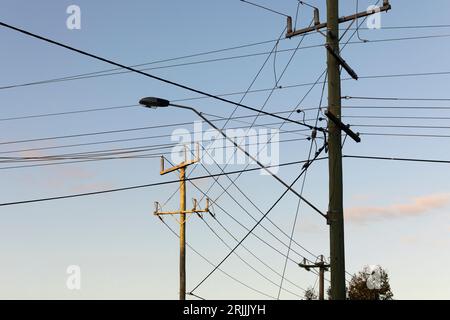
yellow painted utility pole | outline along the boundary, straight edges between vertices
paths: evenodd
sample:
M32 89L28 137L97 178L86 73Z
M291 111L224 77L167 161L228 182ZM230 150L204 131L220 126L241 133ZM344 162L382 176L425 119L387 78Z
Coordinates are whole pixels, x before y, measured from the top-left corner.
M160 206L158 202L155 203L156 206L154 214L158 216L163 215L179 215L180 233L179 232L180 246L179 277L179 300L186 300L186 220L186 214L209 212L209 198L206 199L206 208L202 210L197 209L197 200L194 198L194 206L192 210L186 210L186 180L185 178L186 168L191 165L200 161L199 156L199 150L197 144L197 157L193 160L187 161L186 156L186 150L185 153L185 161L177 165L167 169L164 168L164 157L161 157L161 165L160 176L174 171L179 170L180 188L180 211L170 211L164 212L159 210Z
M330 265L325 263L323 255L319 256L319 261L317 261L313 264L308 264L305 258L302 263L297 264L302 268L307 269L305 270L309 271L314 268L318 268L319 270L319 300L324 300L324 291L325 293L324 284L324 275L325 271L329 271Z

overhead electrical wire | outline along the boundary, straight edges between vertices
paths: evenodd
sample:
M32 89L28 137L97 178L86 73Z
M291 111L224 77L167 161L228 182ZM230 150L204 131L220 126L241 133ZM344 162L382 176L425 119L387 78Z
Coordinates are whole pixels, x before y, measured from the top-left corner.
M228 190L228 188L223 187L223 185L219 182L217 176L212 179L214 179L220 188L224 190L223 193L226 193L235 204L239 206L250 218L256 222L258 221L243 205L243 204L234 197ZM263 215L264 213L248 196L242 189L231 180L234 185L239 192L247 200ZM250 230L233 217L224 209L218 204L218 200L222 194L220 196L215 198L213 202L220 209L226 214L228 215L236 222L247 231ZM269 234L283 245L287 247L288 246L261 223L261 227ZM300 248L315 258L318 257L310 251L299 243L295 242ZM282 233L286 236L288 236L285 232L268 217L266 219ZM200 201L206 197L208 193L198 188L195 183L191 182L203 195ZM212 174L204 164L201 161L200 164L208 174ZM300 257L309 260L303 255L295 251L294 252ZM215 165L219 168L221 172L224 172L222 167L219 166L213 159ZM211 155L207 149L203 147L203 149L210 157ZM195 156L192 151L190 152Z
M316 84L320 81L321 77L325 74L326 70L326 68L323 73L318 77L316 81L303 97L300 101L299 104L300 105L306 97L312 90ZM258 225L273 208L284 196L287 192L280 197L263 217L256 225L255 227ZM208 277L210 277L214 270L213 270L191 291L193 291L199 287ZM294 181L292 185L296 183L299 178L304 174L309 166L309 165L305 167L304 168L301 173ZM350 38L347 41L342 48L341 51L344 49L351 39L355 34L355 31ZM322 150L326 147L325 143L324 146L319 150L321 151L316 152L315 158L319 155ZM222 260L221 264L222 263L228 258L231 253L231 252ZM241 243L243 242L248 235L248 234L242 239ZM238 243L238 245L232 250L234 250L238 247L240 243ZM319 113L317 113L317 117L318 117ZM252 232L251 230L250 233ZM316 119L317 122L317 118Z
M396 101L450 101L450 98L424 98L394 97L371 97L351 96L344 96L343 99L350 100L375 100ZM439 74L447 74L447 72L439 72Z
M120 188L108 189L89 192L81 193L76 193L60 196L49 197L43 198L39 198L24 200L8 202L0 203L0 207L10 206L17 205L42 202L74 198L97 195L132 190L172 184L179 183L179 179L175 180L145 184L129 186ZM231 171L224 173L219 173L211 175L191 177L192 178L186 178L186 182L192 180L192 181L224 175L228 175L241 173L244 170L239 170L235 171ZM304 163L304 161L298 161L294 162L276 165L281 167L295 164ZM256 168L246 169L245 172L260 170L262 169L258 167ZM277 166L266 166L266 168L271 168ZM327 158L319 158L316 160L322 160Z
M285 14L278 11L272 9L255 3L245 0L240 0L240 1L245 3L262 9L285 17L287 17L289 16Z
M362 159L373 160L383 160L392 161L413 162L428 163L445 164L450 164L450 160L429 159L417 158L411 158L391 157L373 156L355 155L343 155L344 158Z
M203 217L202 215L199 215L199 218L206 224L208 228L227 248L231 250L231 248L228 244L211 226ZM242 246L246 251L274 273L281 276L276 270L271 267L254 253L254 252L243 245ZM262 274L252 266L243 258L235 252L235 255L242 261L265 279L271 283L275 285L277 284ZM214 219L222 228L229 235L237 242L239 241L217 218L215 215L211 214ZM189 181L196 189L206 196L206 193L201 190L193 181ZM229 213L214 201L213 200L213 204L218 206L223 212L230 216L232 216ZM282 254L281 251L276 250L274 247L269 245L266 241L255 235L253 235L262 241L270 247ZM293 281L287 280L292 284L298 288L305 292L305 289L292 282ZM298 297L298 295L294 293L289 290L283 289L286 291ZM239 203L230 193L229 195L235 202L239 204ZM209 175L211 172L202 164L202 165ZM240 225L248 231L246 227L238 222ZM173 165L169 160L168 163ZM234 217L233 220L237 221Z
M322 128L314 128L304 123L282 117L277 115L273 115L268 112L262 111L252 107L226 99L186 85L182 84L157 76L127 66L99 56L87 52L44 37L2 22L0 22L0 26L16 31L23 34L66 49L97 60L128 70L167 84L212 98L216 100L237 106L259 113L262 113L270 116L276 118L301 125L310 129L320 130Z
M147 130L153 129L157 127L162 127L158 125L159 126L154 126L138 127L122 129L102 131L91 132L66 135L58 136L54 136L38 138L34 138L18 140L6 141L0 142L0 145L6 145L26 143L33 142L50 141L64 139L76 138L90 136L106 135L108 134L128 132ZM276 122L274 123L257 124L253 126L260 127L265 127L275 125L280 122ZM165 137L169 137L173 135L165 134L163 135L157 135L151 136L158 138ZM228 129L243 129L248 127L242 126L230 128ZM309 129L301 129L296 132L301 132L300 130L306 131ZM127 141L126 139L121 141ZM185 123L188 124L193 124L191 123ZM167 125L170 126L175 126L173 125ZM135 137L131 139L136 139Z
M7 121L31 118L35 118L82 113L91 112L130 108L140 106L135 104L131 104L129 105L88 109L82 110L76 110L64 112L37 114L0 118L0 121ZM385 78L408 77L430 76L439 75L450 75L450 71L442 71L440 72L407 73L401 74L369 75L358 77L361 79L380 79ZM290 85L278 86L275 90L291 89L316 84L315 83L303 83ZM178 102L191 101L210 98L203 96L193 97L173 100L173 102ZM220 97L240 95L246 92L231 92L229 93L221 93L216 95ZM260 89L251 90L245 91L248 93L257 93L270 91L274 88L262 88ZM381 106L378 108L408 108L412 109L420 107L397 107ZM343 106L343 108L363 108L363 106ZM342 81L352 80L352 78L343 78ZM412 101L418 101L414 98L406 98ZM445 98L445 100L439 100L444 101L450 100L449 98ZM446 109L450 107L436 107ZM317 84L324 83L319 81ZM422 100L427 98L418 98ZM348 97L347 95L342 98ZM427 99L429 101L433 100Z
M363 106L359 105L360 106L353 106L347 105L349 106L342 106L342 108L351 109L407 109L428 110L450 110L450 106L385 106L387 105L379 106L367 105Z
M349 157L353 157L351 156L346 156ZM393 159L389 159L387 160L391 160ZM355 155L354 157L356 157ZM286 120L285 119L285 121L286 121Z
M0 163L17 163L43 161L50 161L74 159L96 159L100 160L105 159L117 159L108 157L114 156L145 152L151 151L155 151L172 148L181 145L175 144L162 144L159 146L154 146L130 148L122 148L106 150L103 152L88 152L90 151L68 154L61 154L40 156L0 157ZM273 142L277 143L294 142L309 140L308 138L294 138L292 139L280 139ZM146 157L170 155L174 153L172 152L163 152L150 154L146 154ZM209 150L219 150L223 149L234 148L234 146L228 145L212 148ZM255 146L259 143L245 143L241 146ZM126 156L126 158L139 158L140 154L135 156ZM116 150L116 152L111 152Z
M297 52L298 51L294 51L290 57L284 68L277 81L279 81L282 79L291 63L292 63L294 57ZM278 86L278 82L276 82L269 93L261 107L260 110L263 110L267 105L275 90ZM231 156L229 160L227 160L223 168L219 166L221 170L225 170L229 163L233 158L235 153L238 151L235 149L232 156ZM299 49L305 38L306 37L302 36L295 49ZM248 130L254 126L256 122L260 115L258 114L257 114L251 124L249 129ZM215 180L211 185L206 192L207 193L209 192L216 182ZM277 43L276 43L272 51L275 51L277 46ZM234 115L234 112L238 109L236 108L230 116ZM292 114L292 111L288 116L289 119ZM285 121L283 121L280 127L281 130L281 128L284 122ZM261 151L260 150L256 156L258 156ZM283 35L284 33L284 29L282 33ZM269 139L268 142L269 143L271 139ZM310 26L313 22L311 21ZM268 58L270 57L269 55ZM238 144L240 143L239 141Z
M275 299L274 297L259 290L249 285L219 268L217 269L234 281L257 293L270 298ZM212 266L214 267L217 266L213 263L187 242L186 241L186 246L198 255L204 260ZM161 217L161 222L177 237L179 238L179 236ZM204 299L191 292L187 292L186 294L189 295L202 299Z
M450 135L434 134L423 134L403 133L385 133L365 132L359 132L360 135L371 136L383 136L398 137L402 137L423 138L450 138Z
M5 151L0 151L0 154L8 154L22 152L38 151L47 150L52 150L56 149L77 147L84 146L89 146L105 144L121 142L126 142L142 140L148 140L161 137L171 136L166 134L164 135L158 135L139 137L120 139L106 140L90 142L71 144L43 147L26 148L9 150ZM301 135L300 133L304 131L302 128L297 130L284 130L279 133L295 133ZM267 127L264 125L257 125L257 127ZM232 129L242 129L242 127L238 127L236 128L229 128ZM15 141L10 142L15 144ZM168 143L163 145L169 145Z
M273 209L284 197L296 182L301 178L305 171L305 169L303 169L293 182L290 184L290 188L286 188L281 195L271 206L266 212L250 230L226 256L218 263L216 267L215 267L190 291L193 292L197 289L217 270L228 258L248 237L258 226ZM320 149L320 150L312 160L313 163L317 159L324 147ZM311 164L311 160L310 162L309 164Z
M415 129L450 129L450 126L438 126L418 125L400 125L380 124L364 124L352 123L353 128L354 127L359 127L380 128L394 128Z
M249 231L246 236L242 239L240 243L239 242L235 248L223 259L219 265L225 261L232 253L245 239L267 215L273 208L284 196L287 192L287 189L282 195L274 204L264 216L258 222L254 227L253 229ZM204 283L214 272L214 268L191 292L195 291L198 287ZM318 83L325 72L325 70L319 77L313 85L311 89L309 90L301 101L305 98L305 96L311 92L312 88ZM297 182L305 171L305 167L304 169L299 176L296 178L291 186ZM355 33L353 33L353 34L349 39L347 42L348 43ZM321 151L324 149L325 145L319 150ZM317 152L315 157L317 157L320 152ZM345 44L344 47L342 48L345 48Z
M277 284L271 279L265 275L255 267L247 261L240 255L234 251L234 255L247 266L254 271L264 279L270 283L276 286ZM200 218L211 232L225 245L225 247L230 250L233 248L214 230L204 218L200 217ZM297 297L297 298L301 298L301 296L294 292L290 290L283 288L283 290ZM247 249L248 252L252 253L251 251Z
M263 213L242 191L234 182L234 181L230 179L230 180L234 186L238 188L238 189L246 198L253 205L263 214ZM218 179L215 179L214 183L212 184L206 192L206 194L209 192L215 183L217 183L221 186L224 191L222 194L226 193L229 194L227 190L228 186L226 190L218 181ZM266 99L262 107L263 108L264 108L272 94L277 85L277 82ZM295 52L294 53L286 65L281 75L280 74L280 79L284 74L287 68L291 62ZM297 46L298 49L304 38L303 36L302 38L298 45ZM216 164L222 172L226 166L223 168ZM240 208L243 208L245 212L251 216L243 207ZM258 117L258 115L257 114L256 118L253 123L255 122ZM260 221L256 223L258 224Z
M16 88L27 87L38 85L53 84L57 83L77 80L90 79L109 76L128 74L134 71L123 71L122 68L115 68L106 70L61 77L54 78L23 83L0 86L0 90L12 89ZM144 71L155 70L194 65L216 62L254 57L268 54L270 52L258 52L255 53L210 59L201 60L183 63L137 69L135 70ZM402 41L428 39L450 37L450 34L445 34L443 35L433 35L385 39L375 39L368 42L359 41L347 43L351 45L363 43L373 43L395 41ZM297 50L302 50L318 48L324 46L321 44L319 45L314 45L304 46L298 49ZM276 51L282 53L296 51L297 48L289 48L287 49L282 49ZM155 64L160 62L150 62L148 63L130 66L132 67ZM270 43L278 40L274 40L265 42L263 43Z
M268 54L262 65L261 65L244 92L242 92L242 95L238 103L242 103L247 96L249 92L261 74L272 55L276 49L278 44L278 40ZM224 130L227 125L238 109L236 105L232 112L230 113L225 122L221 127L221 130ZM179 188L173 192L168 198L165 202L166 203L172 199L177 193ZM283 36L286 30L285 26L279 35L278 39L282 39ZM194 165L193 169L191 171L188 176L193 174L198 166ZM213 187L211 186L206 192L208 192ZM253 122L252 125L253 127Z

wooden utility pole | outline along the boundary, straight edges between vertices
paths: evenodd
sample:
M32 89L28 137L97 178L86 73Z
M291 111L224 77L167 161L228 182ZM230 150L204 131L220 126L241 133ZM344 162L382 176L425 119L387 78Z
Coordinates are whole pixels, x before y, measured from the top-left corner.
M345 125L341 122L341 86L340 67L345 70L357 81L358 76L340 55L339 40L339 24L374 14L391 10L390 0L383 0L383 6L349 16L339 17L339 0L327 0L327 22L321 23L318 8L314 7L314 26L298 30L293 30L291 17L287 17L287 32L286 37L290 38L326 28L327 69L328 79L328 108L326 115L329 119L328 126L329 174L329 206L327 216L327 222L330 227L330 256L331 278L331 298L335 300L342 300L346 299L345 274L344 225L343 204L342 146L341 135L343 130L351 138L357 142L361 141L358 135L351 131L349 126Z
M328 220L330 227L330 265L332 270L331 277L331 295L334 300L345 300L345 261L344 238L343 199L341 128L332 121L328 121L329 174L329 197ZM341 92L340 65L337 59L327 50L327 57L328 79L328 111L334 115L339 119L341 118ZM339 17L338 0L327 0L327 45L335 52L339 52Z
M160 211L160 206L158 202L155 203L155 210L154 214L161 218L160 215L170 215L174 214L180 216L179 225L180 223L180 231L179 235L180 245L179 272L179 300L186 300L186 238L185 234L186 230L186 214L209 212L209 198L206 199L206 208L202 210L197 209L197 200L194 199L194 207L190 210L186 210L186 182L185 178L186 168L190 165L199 162L199 155L198 144L197 146L197 154L196 159L188 161L186 159L186 150L185 153L185 161L168 169L164 169L164 157L161 157L161 167L160 174L164 175L173 171L179 170L180 188L180 211L168 211L166 212Z
M323 255L321 255L319 261L313 264L308 264L305 258L302 263L297 264L308 271L313 268L318 268L319 270L319 300L324 300L324 291L325 293L324 284L324 273L329 270L330 265L325 263Z

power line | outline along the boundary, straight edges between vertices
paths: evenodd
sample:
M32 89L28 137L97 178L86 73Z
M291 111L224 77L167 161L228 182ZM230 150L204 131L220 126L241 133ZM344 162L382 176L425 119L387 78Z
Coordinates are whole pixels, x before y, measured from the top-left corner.
M323 74L319 77L310 89L305 96L307 95L318 82L324 73L325 73L326 69ZM352 36L351 36L343 47L342 49L344 49L348 43L349 43L351 39L355 34L357 32L354 32ZM304 98L303 98L299 104L303 101ZM379 76L374 76L374 78L378 77Z
M265 216L261 210L250 199L235 183L232 179L228 179L232 182L226 189L218 182L218 179L215 179L214 183L210 186L207 192L213 187L215 183L218 183L220 187L224 190L219 197L226 193L230 195L227 190L231 185L231 184L235 186L244 197L262 214L264 219ZM291 62L296 52L295 51L289 60L280 76L280 80L284 74ZM266 99L262 107L263 109L272 95L272 94L277 86L276 82L275 85L270 92L269 96ZM251 217L256 221L254 217L243 207L237 202L240 207ZM304 36L296 47L299 48L304 38ZM226 166L223 168L216 164L222 172ZM258 114L252 124L253 125L259 116ZM272 222L270 222L274 225L281 231L281 229ZM290 117L295 110L290 113L288 117ZM263 225L263 228L271 234L267 229ZM283 126L284 122L280 125L280 129ZM252 234L252 230L250 230L248 234ZM261 220L256 223L259 224ZM233 251L237 248L235 247L232 251ZM239 245L241 243L238 243L238 247ZM308 252L310 251L304 249ZM279 81L278 79L275 81Z
M130 104L132 105L127 105L106 107L102 107L90 108L61 112L49 113L33 114L18 116L4 118L0 118L0 121L10 121L26 119L33 118L39 118L66 115L94 112L106 111L122 109L140 107L140 105L134 104ZM231 116L230 120L240 119L254 117L251 115L244 116L232 117ZM289 113L292 111L280 111L276 112L273 112L273 114L282 114ZM220 117L213 114L207 113L203 114L215 117ZM214 122L221 120L210 120ZM198 121L204 122L202 119ZM281 87L276 89L282 89ZM176 101L182 101L181 99ZM260 116L266 116L265 114ZM180 125L185 124L184 122Z
M0 203L0 207L16 205L25 204L58 200L81 197L88 196L125 191L158 186L179 183L179 180L171 180L173 181L168 181L138 185L131 186L119 188L102 190L82 193L76 193L67 195L51 197L17 201L11 202ZM186 181L193 181L197 180L225 175L237 174L243 172L248 172L252 171L261 170L261 168L257 167L259 168L254 168L242 170L232 171L224 173L219 173L210 175L193 177L191 178L186 178ZM280 167L298 164L306 162L304 161L298 161L289 163L279 164ZM277 166L266 166L266 168L272 168ZM319 158L315 160L322 160L327 158Z
M94 154L87 152L76 153L72 155L74 156L68 155L40 156L41 157L4 157L0 158L0 163L17 163L44 161L53 161L81 159L96 160L130 159L151 158L158 158L164 155L170 155L174 152L165 152L146 154L132 156L123 156L119 157L114 155L137 153L151 151L157 151L157 150L173 148L176 144L171 145L166 145L159 147L151 147L143 149L132 150L127 150L129 148L119 149L116 150L125 150L127 151L118 152L110 154L106 153ZM75 162L57 162L53 163L40 165L38 164L34 165L16 166L0 167L0 170L42 166L55 165L59 165L71 163L77 163ZM306 138L296 138L294 139L288 139L273 141L279 143L294 142L310 140ZM218 147L210 149L211 150L234 148L234 146L225 145L227 146ZM246 146L259 145L256 143L250 143L246 144L241 145Z
M251 290L265 296L270 298L275 299L275 298L257 289L256 289L242 281L231 275L221 269L218 268L219 272L220 271L228 277L233 280L237 282ZM213 263L203 255L198 252L193 246L186 242L186 245L194 252L211 265L211 266L217 266ZM179 238L179 236L161 217L161 222L177 237ZM204 299L191 292L185 293L187 294L202 299Z
M241 103L245 98L261 73L269 60L271 56L277 49L278 41L277 41L256 74L253 78L250 84L247 89L243 94L239 102ZM261 111L265 107L269 99L277 86L277 82L269 91L270 91L269 95L260 109ZM229 116L223 125L221 130L224 130L229 121L231 117L233 117L238 108L237 105ZM292 59L296 52L295 50L285 68L284 72L291 62ZM286 26L279 35L279 39L281 39L286 31ZM228 165L228 160L223 169L214 161L221 171L223 172L225 167ZM251 123L250 128L254 126L256 120L259 116L258 113L254 121ZM218 183L218 178L208 189L205 193L208 193L214 185L217 180ZM299 48L303 41L304 36L299 42L296 48ZM167 199L166 203L175 195L177 191L176 191ZM190 174L191 176L197 167L197 164L191 172ZM224 193L228 190L224 189ZM280 78L283 76L282 74ZM207 150L204 151L208 152Z
M433 163L450 164L450 160L444 160L430 159L410 158L404 158L390 157L372 156L352 155L343 155L344 158L364 159L373 160L380 160L397 161L414 162Z
M281 277L281 274L260 258L256 255L254 254L252 250L248 249L246 246L242 245L242 246L249 254L253 256L270 270L274 273ZM237 242L238 242L238 238L231 233L217 218L215 215L212 215L214 219L224 231L228 234ZM288 279L285 280L300 289L304 291L306 291L301 287L299 286L294 282ZM253 235L262 241L265 242L264 240L259 237L255 235ZM199 190L200 190L194 183L193 185ZM283 252L279 251L281 255L282 253Z
M218 53L229 51L261 45L276 42L280 39L271 39L263 41L240 45L224 48L202 52L181 56L166 59L162 59L133 65L130 67L140 67L155 64L174 61L179 60ZM29 86L39 84L51 83L55 82L82 79L82 77L87 76L96 75L115 71L122 70L122 68L114 68L110 69L106 69L93 72L79 74L44 80L20 84L1 87L0 88L1 89ZM450 25L442 24L437 25L426 25L404 26L383 26L383 30L404 29L413 29L436 28L449 28ZM316 34L311 32L306 34ZM369 29L367 28L358 28L360 29ZM354 28L350 28L350 30L354 30ZM284 38L279 40L285 40Z
M107 72L103 73L99 72L89 73L73 76L56 78L25 83L8 85L6 86L0 87L0 90L12 89L17 88L48 84L52 84L56 83L72 81L77 80L92 79L110 76L118 75L122 75L131 73L133 71L116 71L114 72ZM226 61L253 57L265 55L270 52L258 52L249 54L218 58L195 61L154 67L142 68L138 70L144 71L164 69L177 67L197 65L200 64L216 62ZM278 52L283 53L289 52L295 50L295 48L286 49L278 50ZM313 45L301 49L309 49L319 47L322 45Z
M136 107L140 105L134 104L133 105L113 106L111 107L93 108L81 110L77 110L61 112L49 113L37 114L31 115L15 116L17 117L0 118L0 122L7 121L20 120L24 119L37 118L66 115L84 113L93 112L115 110Z
M396 119L405 120L450 120L450 117L441 116L437 117L427 116L389 116L369 115L357 115L353 116L349 115L351 116L342 116L343 118L364 119L383 119L398 120Z
M405 29L419 29L438 28L449 28L450 26L449 24L439 24L437 25L420 25L400 26L385 26L383 25L382 29L385 30ZM373 29L365 27L359 27L359 30L373 30ZM356 28L350 28L350 30L356 30Z
M169 80L138 70L99 56L87 52L44 37L16 27L7 24L3 22L0 22L0 25L5 27L16 31L26 35L52 44L69 50L115 66L137 73L161 82L183 89L206 96L214 99L220 101L247 109L258 113L262 113L283 120L301 125L311 129L323 130L320 128L314 128L304 123L282 117L277 115L273 115L268 112L262 111L255 108L220 97L176 82Z
M288 68L293 60L294 57L297 52L297 50L292 53L292 54L290 58L283 69L282 73L280 75L279 79L275 80L277 81L270 91L264 102L259 110L263 110L266 106L273 94L278 85L278 81L280 81L283 77ZM258 114L257 114L252 122L250 126L251 129L255 124L260 115ZM298 43L295 49L299 49L301 46L305 37L302 37ZM219 167L222 172L228 165L231 160L231 158L225 165L223 168ZM211 185L207 191L208 192L214 186L217 181L216 179ZM272 51L275 51L277 46L277 43L276 43ZM233 116L237 108L236 108L230 116ZM283 31L280 37L284 34L285 29L283 29ZM289 119L293 112L291 112L288 116ZM280 129L283 125L285 121L283 121L280 127ZM265 64L263 66L258 73L261 71ZM228 123L228 120L224 126ZM237 150L234 150L234 154ZM312 25L312 20L311 23ZM259 151L258 154L259 156Z
M0 142L0 145L7 145L24 143L33 142L47 141L63 139L76 138L90 136L104 135L108 134L128 132L147 130L149 130L157 128L161 128L177 126L177 124L170 124L165 126L163 125L140 127L112 130L91 132L87 133L71 134L72 135L53 136L40 138L36 138L10 141ZM254 125L254 126L259 127L264 127L279 124L279 121L274 123L270 123ZM152 138L156 138L169 137L173 135L169 134L165 134L163 135L152 136ZM241 127L234 127L228 129L242 129L247 127L239 126ZM185 125L189 125L193 123L181 123ZM309 129L303 129L303 131L307 131ZM129 140L121 140L124 141L131 141ZM48 148L55 148L53 147L45 147ZM26 151L32 151L31 149ZM131 138L136 140L136 138Z
M372 124L352 124L353 127L360 127L379 128L397 128L416 129L450 129L450 126L437 126L417 125L392 125Z
M139 106L135 104L131 104L129 105L88 109L63 112L28 115L4 118L0 118L0 121L7 121L24 119L63 115L101 111L129 108ZM380 79L385 78L408 77L430 76L437 75L449 75L450 71L445 71L441 72L434 72L414 73L396 74L374 75L360 76L359 79ZM280 90L289 89L324 83L322 82L312 83L303 83L281 86L276 87L275 90ZM210 98L203 96L195 97L172 100L175 102L191 101L196 100ZM397 108L412 109L427 108L425 107L417 107L373 106L372 108L388 108L395 109ZM260 89L248 90L247 93L257 93L270 91L274 88L262 88ZM216 95L220 97L238 95L243 94L246 92L231 92L227 93L221 93ZM343 108L363 108L366 106L343 106ZM427 107L430 109L450 109L450 107ZM345 81L352 80L352 78L344 78L341 80ZM444 101L450 100L448 98ZM311 108L315 110L317 108Z
M154 151L171 148L175 146L180 146L179 143L174 142L172 143L167 143L135 146L131 147L95 150L58 154L39 156L18 156L0 157L0 159L7 159L11 160L16 159L20 160L37 159L43 159L59 157L90 155L88 156L109 155L138 152L149 151ZM310 140L309 135L304 135L304 138L288 139L279 139L275 142ZM256 137L260 134L256 133L257 134L240 135L236 135L235 138L247 138ZM283 133L290 134L297 134L304 130L289 130L283 131ZM234 146L226 144L225 146L215 147L210 150L234 148ZM2 152L2 154L23 152L30 151L30 149L24 149L20 150ZM201 140L195 140L188 143L191 145L201 143ZM245 146L256 145L256 142L250 143L251 142L243 144ZM214 142L225 142L225 139L218 138ZM60 147L68 147L66 146L57 146ZM104 143L108 141L100 141Z
M343 99L350 100L350 99L355 100L378 100L397 101L450 101L450 98L409 98L389 97L371 97L351 96L344 96ZM448 74L448 72L439 72L439 74Z
M190 58L218 53L239 49L261 45L270 43L278 41L276 39L272 39L263 41L252 43L229 47L220 49L197 53L171 58L158 60L132 65L133 68L146 66L150 65L157 64ZM73 80L82 79L86 77L105 74L105 73L112 74L116 73L108 73L111 72L122 70L122 68L113 68L111 69L107 69L91 72L72 75L50 79L37 81L26 83L1 87L0 89L4 89L29 86L41 84L45 84L63 81L68 81Z
M19 149L5 151L1 151L0 154L9 154L14 153L35 151L50 150L65 148L71 148L73 147L88 146L106 144L120 142L126 142L142 140L149 140L151 139L171 136L172 135L155 135L149 136L120 139L106 140L91 142L73 144L59 145L58 146L42 147ZM294 133L298 134L305 131L304 129L299 129L297 130L284 130L279 133ZM173 146L176 144L159 144L158 146ZM242 129L246 127L237 127L235 128L229 128L232 129ZM256 125L256 127L265 127L268 125Z
M266 212L261 218L250 230L238 243L221 261L217 266L213 268L213 270L207 274L207 276L202 279L194 288L191 292L193 292L209 278L228 258L245 240L256 228L265 218L273 209L284 197L285 195L295 183L299 180L306 170L304 168L294 181L290 185L275 202ZM323 146L320 151L316 155L309 163L310 164L316 160L321 152L324 148Z
M450 71L444 71L440 72L430 72L414 73L394 74L378 75L360 76L359 79L375 79L392 78L413 77L429 76L444 75L449 75ZM341 80L350 80L353 78L345 78Z
M368 105L366 106L342 106L342 108L351 109L408 109L415 110L413 109L422 110L450 110L450 106L372 106ZM343 116L346 117L350 117L348 116Z
M298 217L300 212L301 199L299 199L296 210L289 240L289 244L287 253L287 257L284 262L283 271L279 287L277 298L278 299L280 298L282 286L285 279L288 258L291 250L291 247L296 226ZM320 110L322 106L323 96L324 98L325 85L325 81L324 81L319 102L319 106L317 110L315 122L317 126L319 120ZM302 182L300 194L303 195L304 188L306 183L306 179L308 171L307 172L308 166L305 171ZM311 158L312 150L314 144L316 143L315 138L312 138L311 141L308 154L308 162ZM325 78L327 78L328 72L326 72ZM317 143L316 145L316 153L317 151ZM301 3L303 2L298 2Z
M289 16L285 14L274 10L269 8L252 2L245 0L240 0L240 1L248 4L265 10L282 16L287 17Z
M241 223L217 203L218 199L225 193L253 220L256 222L258 221L243 205L240 201L239 201L220 183L218 178L213 178L222 190L223 188L223 193L213 201L215 205L238 224L247 231L249 231L249 229ZM254 203L232 179L229 179L236 188L245 198L254 207L263 215L263 211ZM261 223L261 227L269 234L283 245L287 247L288 246ZM286 236L288 236L284 231L269 218L267 216L267 220L281 232ZM286 257L282 252L271 246L258 236L254 234L254 236L285 257ZM306 252L314 257L318 257L303 246L297 242L295 242L300 248ZM207 192L211 189L211 187L205 192L199 188L192 182L190 183L203 194L202 199L207 196ZM208 174L212 174L201 161L200 164ZM294 250L293 250L298 256L302 258L307 258ZM225 171L214 161L217 167L223 172ZM209 152L204 148L203 148L209 156L211 156ZM220 222L217 220L218 224ZM292 260L292 258L291 261L296 262Z
M221 261L219 265L224 262L241 243L245 240L247 236L253 232L253 231L258 225L278 203L284 196L287 192L287 190L286 190L263 216L253 228L253 229L249 231L246 235L228 255ZM205 281L214 273L215 269L214 269L191 291L193 292L194 291ZM326 71L326 69L319 77L310 89L305 95L301 101L310 93L312 89L318 82ZM309 166L311 162L309 162L307 167L302 170L302 171L299 176L295 179L291 186L297 182L306 171L306 170ZM318 156L325 147L327 145L324 145L316 154L313 160L318 157ZM350 39L346 42L348 43L355 33L349 38ZM344 47L342 48L345 48L345 44Z
M263 278L274 285L278 285L275 282L266 276L252 265L239 255L238 253L234 252L235 256L251 269L254 271ZM201 219L212 233L230 250L232 249L230 245L211 227L205 219L201 217ZM301 296L287 289L283 288L285 291L295 296L300 298ZM253 254L250 250L246 249L249 252Z
M130 73L134 71L123 71L122 68L114 68L105 70L85 73L74 75L54 78L23 83L1 86L0 90L10 89L40 85L51 84L70 81L96 78L117 75L121 75ZM190 62L153 67L142 68L137 70L142 71L146 71L193 65L216 62L254 57L268 54L269 52L259 52L255 53L218 58L201 60ZM416 40L437 38L450 37L450 35L444 35L433 35L413 37L378 39L367 41L360 41L348 42L348 44L373 43L395 41ZM311 45L302 47L298 49L292 48L277 50L277 52L283 53L298 50L304 50L322 47L324 45L321 44L317 45ZM130 66L132 67L143 66L158 63L165 60L151 62ZM268 43L277 41L279 40L270 40L255 44ZM190 56L179 57L181 58L166 59L169 60L174 60L184 58ZM195 54L191 56L203 55L201 54ZM252 47L253 44L247 45ZM230 48L235 50L236 47ZM205 54L211 53L210 51Z
M263 215L265 213L250 199L248 195L244 193L240 187L236 184L234 180L229 178L231 184L225 189L220 182L215 178L216 182L224 191L213 201L217 204L218 199L225 193L245 212L248 216L256 222L258 221L241 203L234 198L228 190L232 184L245 198L251 205ZM287 247L285 243L276 236L261 223L261 227L282 244ZM268 217L265 218L284 235L289 238L288 234L285 232L276 224ZM292 241L299 246L303 250L312 256L318 257L306 248L294 240ZM218 205L219 209L231 217L223 208ZM302 258L306 258L304 256L294 250L293 251ZM248 231L248 229L233 218L235 221ZM200 163L208 173L210 173L208 169L201 163ZM222 168L216 163L216 164L223 173L223 168ZM207 193L200 190L198 191L202 192L205 197ZM247 165L245 169L249 167ZM284 254L280 252L284 257ZM208 191L211 189L209 187ZM204 151L208 152L207 150Z
M392 74L369 75L363 76L359 76L359 79L376 79L393 78L414 77L431 76L446 75L450 75L450 71L444 71L442 72L432 72L414 73ZM319 81L315 82L304 83L289 85L282 86L275 89L275 90L296 88L301 87L315 85L324 83ZM201 96L196 97L188 98L173 100L174 102L189 101L199 100L203 99L207 99L210 97ZM253 93L264 92L273 90L273 88L265 88L249 91L249 93ZM218 94L218 96L232 96L242 94L245 92L232 92L230 93L226 93ZM354 79L350 77L342 78L342 81L349 81Z
M450 135L429 134L416 134L396 133L382 133L364 132L360 132L359 131L360 135L371 136L381 136L400 137L405 137L424 138L450 138Z

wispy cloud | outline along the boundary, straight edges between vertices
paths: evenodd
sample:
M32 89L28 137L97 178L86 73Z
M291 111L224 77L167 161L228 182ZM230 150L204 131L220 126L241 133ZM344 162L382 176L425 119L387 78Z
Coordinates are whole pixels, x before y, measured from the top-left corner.
M415 245L419 244L419 243L421 239L418 235L412 235L408 236L404 236L400 237L400 243L406 245Z
M80 184L70 188L71 193L72 192L79 193L90 192L100 190L112 189L115 186L111 183L107 182L101 182L95 183L96 182L92 183Z
M372 194L355 194L351 196L351 200L353 201L357 201L359 202L364 201L368 201L373 199L376 197Z
M388 206L359 206L347 208L345 211L346 220L357 221L362 221L378 219L382 219L410 216L417 216L429 213L436 209L443 208L450 204L450 193L442 193L438 194L434 194L413 198L407 203L387 205Z

